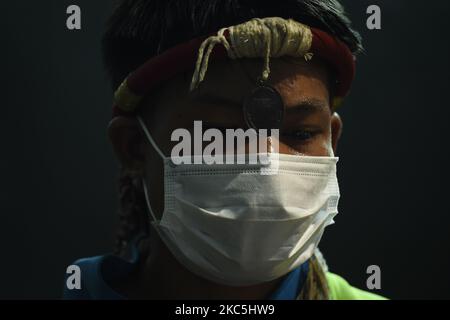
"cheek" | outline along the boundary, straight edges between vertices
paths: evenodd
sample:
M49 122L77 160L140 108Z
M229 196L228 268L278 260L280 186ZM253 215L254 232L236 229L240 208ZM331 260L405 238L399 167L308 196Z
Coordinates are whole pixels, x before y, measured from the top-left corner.
M334 155L332 145L332 140L331 129L329 125L323 132L318 135L307 145L309 154L315 156L332 156Z
M334 154L332 146L332 139L331 132L330 128L327 132L320 136L319 140L317 144L317 155L324 156L334 156Z

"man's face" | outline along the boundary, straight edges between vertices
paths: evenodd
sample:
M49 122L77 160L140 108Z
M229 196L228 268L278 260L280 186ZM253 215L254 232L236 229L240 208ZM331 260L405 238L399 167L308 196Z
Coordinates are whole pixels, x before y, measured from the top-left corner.
M147 98L142 105L141 116L155 141L166 156L170 156L172 149L179 141L171 141L172 131L181 128L188 129L193 137L194 121L202 120L203 130L210 128L225 129L247 129L242 108L244 98L255 88L262 69L262 59L241 59L237 61L229 60L211 63L205 77L199 88L192 92L188 92L192 73L186 73L175 78L161 88L158 93ZM303 154L311 156L330 156L337 143L341 129L341 122L338 115L332 112L330 107L329 76L327 69L320 62L288 59L271 59L271 70L268 83L280 93L285 106L285 115L279 138L279 152L286 154ZM163 162L142 134L139 148L143 153L142 162L149 187L150 200L157 215L161 215L163 208ZM119 154L137 148L127 147L118 147L112 138L116 151L121 159L133 157ZM130 144L137 143L130 138ZM110 130L115 130L113 125Z

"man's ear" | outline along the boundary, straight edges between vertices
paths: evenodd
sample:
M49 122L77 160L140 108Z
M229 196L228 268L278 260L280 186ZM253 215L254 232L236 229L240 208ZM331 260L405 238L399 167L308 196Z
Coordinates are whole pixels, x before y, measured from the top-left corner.
M334 112L331 117L331 132L332 146L334 154L338 153L337 152L337 147L342 131L343 124L341 119L338 113Z
M131 172L137 173L141 173L143 172L145 156L144 151L144 142L138 121L133 117L116 116L111 120L108 126L108 136L113 147L115 154L122 166Z

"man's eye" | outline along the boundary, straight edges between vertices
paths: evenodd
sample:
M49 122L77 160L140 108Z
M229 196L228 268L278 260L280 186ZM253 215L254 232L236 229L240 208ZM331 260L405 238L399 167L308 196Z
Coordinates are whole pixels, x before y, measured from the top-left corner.
M314 137L316 133L312 131L302 130L294 130L296 131L284 132L282 135L287 138L303 141L306 141L313 138Z

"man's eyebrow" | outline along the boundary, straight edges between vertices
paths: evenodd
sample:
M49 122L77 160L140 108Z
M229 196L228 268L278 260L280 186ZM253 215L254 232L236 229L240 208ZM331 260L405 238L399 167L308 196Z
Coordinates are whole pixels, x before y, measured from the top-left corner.
M305 99L294 105L290 106L286 106L285 109L286 113L294 113L298 112L303 113L309 113L323 111L329 109L329 105L326 101L318 99L312 98L314 99Z

